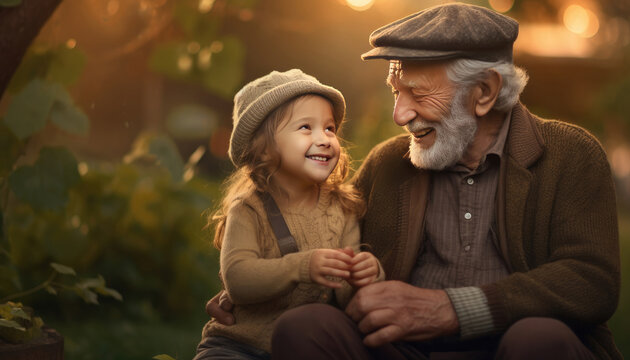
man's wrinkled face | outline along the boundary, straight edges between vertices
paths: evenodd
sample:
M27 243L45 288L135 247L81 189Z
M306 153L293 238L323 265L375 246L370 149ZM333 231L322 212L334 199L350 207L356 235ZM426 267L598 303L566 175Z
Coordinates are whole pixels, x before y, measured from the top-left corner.
M404 126L409 132L411 137L410 148L410 159L417 168L439 170L453 165L461 159L475 135L477 127L477 121L470 110L466 108L469 90L465 88L458 88L447 78L445 62L413 63L392 61L387 82L392 88L395 98L395 103L393 117L397 125Z

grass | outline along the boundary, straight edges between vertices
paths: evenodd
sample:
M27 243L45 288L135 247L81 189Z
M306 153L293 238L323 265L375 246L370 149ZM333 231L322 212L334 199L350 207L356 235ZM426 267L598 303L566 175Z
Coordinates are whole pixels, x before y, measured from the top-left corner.
M188 360L194 357L197 344L200 340L202 327L209 318L205 313L200 313L197 319L189 319L172 324L162 322L140 323L123 320L107 319L89 319L81 322L80 327L75 324L48 322L48 324L56 329L65 337L65 360L131 360L152 359L155 355L167 354L178 360Z

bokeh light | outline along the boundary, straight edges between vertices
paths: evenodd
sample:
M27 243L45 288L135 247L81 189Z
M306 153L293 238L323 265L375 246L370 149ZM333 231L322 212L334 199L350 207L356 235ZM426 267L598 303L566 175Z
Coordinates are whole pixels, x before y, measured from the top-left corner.
M510 10L514 4L514 0L489 0L489 3L492 8L497 11L500 12L504 13Z
M199 12L203 13L207 13L210 12L215 2L215 0L200 0L199 3L198 8Z
M370 8L374 5L375 1L376 0L346 0L347 5L351 8L358 11L364 11Z
M66 47L69 49L73 49L75 48L77 44L77 40L73 38L71 38L66 41Z
M106 11L108 15L112 16L116 14L119 11L120 7L120 3L116 0L111 0L107 3L106 7Z
M193 41L189 43L187 47L187 51L191 54L195 54L199 52L201 48L200 44L198 42L194 41Z
M576 4L572 4L566 8L563 14L563 21L566 28L570 31L583 37L588 38L593 37L599 30L599 20L596 14L590 10Z
M190 71L193 64L193 62L190 56L186 54L183 54L179 56L177 63L178 69L182 72L186 72Z
M630 175L630 147L626 146L620 146L613 150L610 157L611 166L614 173L620 178L625 177Z
M197 63L199 68L203 70L204 70L208 69L211 65L212 53L211 49L207 47L204 47L203 49L199 51L198 56Z

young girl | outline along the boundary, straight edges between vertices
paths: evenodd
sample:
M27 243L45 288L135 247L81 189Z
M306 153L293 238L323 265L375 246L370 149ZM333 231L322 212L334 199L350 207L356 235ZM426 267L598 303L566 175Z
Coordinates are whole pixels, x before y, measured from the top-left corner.
M341 92L296 69L285 72L273 72L248 84L236 94L233 117L234 127L230 142L229 156L237 169L227 182L227 191L220 210L213 218L217 223L214 243L221 250L220 263L223 283L234 305L233 314L236 320L234 325L224 326L213 320L206 324L196 359L269 359L274 320L285 310L304 304L318 302L345 306L355 288L383 279L385 274L374 256L367 252L359 252L359 230L357 218L363 211L363 203L359 195L348 185L342 185L348 169L348 159L337 138L336 133L345 115L345 102ZM275 200L299 250L282 256L278 241L269 220L262 199L268 194Z

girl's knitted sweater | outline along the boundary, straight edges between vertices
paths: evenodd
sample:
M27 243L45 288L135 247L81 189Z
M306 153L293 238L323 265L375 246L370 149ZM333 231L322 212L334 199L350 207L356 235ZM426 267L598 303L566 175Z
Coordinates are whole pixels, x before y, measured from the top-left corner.
M309 303L330 303L333 299L333 290L312 282L309 269L311 255L315 249L352 247L356 253L359 249L360 231L356 217L344 213L338 201L327 190L322 190L315 209L281 210L291 233L295 239L300 251L282 257L261 201L256 194L249 195L233 206L228 213L220 259L222 276L225 287L235 305L233 312L236 322L230 326L221 325L213 319L204 326L203 336L224 336L271 352L271 336L275 321L285 310ZM337 303L342 306L346 305L352 294L352 287L342 280L343 288L334 291ZM379 274L379 280L385 279L382 268Z

